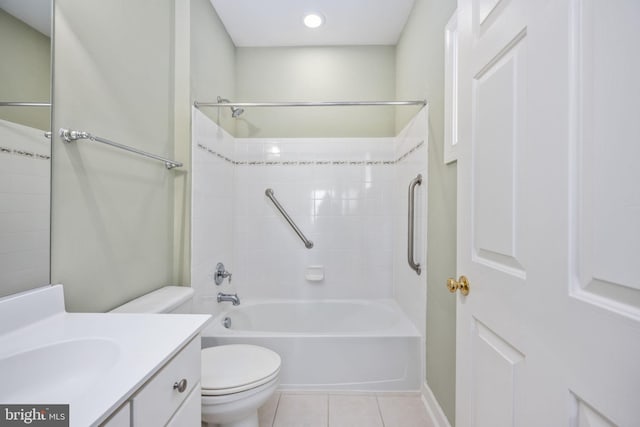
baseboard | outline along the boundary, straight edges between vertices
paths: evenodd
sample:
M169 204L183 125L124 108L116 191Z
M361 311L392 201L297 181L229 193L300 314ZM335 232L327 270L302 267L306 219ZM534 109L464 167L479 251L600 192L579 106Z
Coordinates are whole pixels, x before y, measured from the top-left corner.
M451 427L451 426L440 405L437 401L433 393L426 382L423 382L421 393L423 402L431 419L432 423L435 427Z

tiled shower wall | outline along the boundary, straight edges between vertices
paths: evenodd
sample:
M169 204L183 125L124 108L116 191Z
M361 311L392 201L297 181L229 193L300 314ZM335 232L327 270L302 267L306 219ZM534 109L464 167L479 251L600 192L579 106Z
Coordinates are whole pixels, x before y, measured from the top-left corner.
M50 143L44 136L44 131L0 119L0 297L44 285L49 284L49 244L50 170Z
M426 310L427 286L426 272L427 198L427 168L428 160L426 143L421 145L420 143L427 140L427 110L422 110L401 132L396 138L396 151L400 153L411 153L396 163L394 210L394 275L393 280L394 296L396 300L424 337L426 336ZM415 205L414 260L420 264L422 270L420 276L408 266L407 246L408 236L408 187L410 183L418 174L422 174L422 184L415 189ZM416 145L420 147L411 152Z
M283 140L263 139L236 139L238 165L235 170L234 241L234 261L244 294L254 297L293 298L383 298L392 296L392 264L393 164L385 164L393 155L393 139L296 139ZM265 195L266 188L272 188L276 197L300 228L315 245L308 250ZM325 278L316 281L306 278L314 273L319 269Z
M394 278L403 280L405 275L393 272L402 268L415 275L406 264L406 186L416 171L426 174L426 120L419 121L424 111L396 138L336 138L234 139L194 108L194 145L193 149L194 177L193 269L192 274L193 285L199 295L204 296L202 309L211 313L217 309L211 298L217 291L238 292L241 298L263 297L308 299L321 298L389 298L400 295L399 303L409 308L418 303L406 294L420 296L424 312L424 284L417 292L412 282L410 290L394 289ZM276 197L305 234L314 244L313 249L307 249L265 195L266 188L272 188ZM218 260L224 262L234 274L232 283L218 288L208 276ZM425 211L426 181L418 193L417 230L424 237ZM417 253L424 265L424 238L416 240ZM417 326L423 331L421 316L413 316ZM309 279L319 271L324 275L322 280ZM404 255L404 264L399 263L397 253Z
M221 290L228 292L233 291L225 282L224 289L218 289L211 276L217 262L223 262L228 271L235 272L232 258L233 250L233 210L234 196L233 183L234 165L223 158L233 156L234 146L233 138L198 110L193 109L192 120L192 136L193 140L192 161L193 172L192 177L192 228L191 251L192 265L191 270L192 286L196 294L194 301L194 308L196 312L215 314L221 309L215 298L217 292ZM214 155L198 147L201 146L214 147L221 156ZM233 286L238 281L232 281Z

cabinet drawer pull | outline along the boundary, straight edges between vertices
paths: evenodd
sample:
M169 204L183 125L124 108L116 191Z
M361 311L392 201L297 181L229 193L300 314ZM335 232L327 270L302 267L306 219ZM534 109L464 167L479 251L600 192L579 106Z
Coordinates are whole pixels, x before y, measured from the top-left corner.
M186 390L187 386L187 379L182 378L179 382L174 383L173 388L174 390L178 389L176 390L180 393L182 393Z

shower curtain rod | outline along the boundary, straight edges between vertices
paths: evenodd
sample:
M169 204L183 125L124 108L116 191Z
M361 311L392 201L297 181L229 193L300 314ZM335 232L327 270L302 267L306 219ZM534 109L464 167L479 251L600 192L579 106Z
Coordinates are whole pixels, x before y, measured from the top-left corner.
M313 107L336 106L407 106L416 105L423 106L427 105L427 100L411 100L407 101L339 101L317 102L227 102L223 103L217 102L201 102L195 101L193 105L197 108L204 107Z

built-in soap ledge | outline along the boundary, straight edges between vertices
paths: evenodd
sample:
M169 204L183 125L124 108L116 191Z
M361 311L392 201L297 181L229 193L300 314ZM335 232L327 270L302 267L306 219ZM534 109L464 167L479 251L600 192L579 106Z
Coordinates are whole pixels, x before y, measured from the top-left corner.
M305 272L305 279L310 282L320 282L324 280L324 265L311 265L306 267Z

